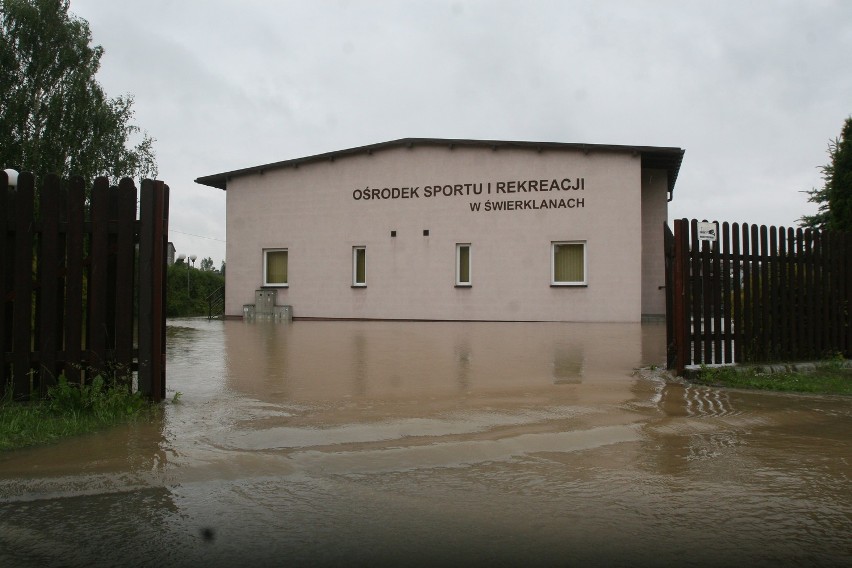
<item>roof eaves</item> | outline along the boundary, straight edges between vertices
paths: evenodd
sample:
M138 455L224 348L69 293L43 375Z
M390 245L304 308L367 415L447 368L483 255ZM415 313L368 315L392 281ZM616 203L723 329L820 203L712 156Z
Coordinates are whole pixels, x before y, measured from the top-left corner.
M370 155L377 151L394 147L437 146L447 146L451 149L458 147L489 147L493 150L505 148L533 149L538 151L553 150L566 150L581 151L587 154L591 152L627 152L642 156L643 167L666 169L668 173L668 191L672 194L684 152L681 148L667 147L611 145L575 143L486 140L425 138L404 138L399 139L276 162L200 177L194 181L199 184L226 190L228 181L236 177L258 173L262 174L269 170L291 167L296 168L303 164L325 161L334 161L339 158L366 153Z

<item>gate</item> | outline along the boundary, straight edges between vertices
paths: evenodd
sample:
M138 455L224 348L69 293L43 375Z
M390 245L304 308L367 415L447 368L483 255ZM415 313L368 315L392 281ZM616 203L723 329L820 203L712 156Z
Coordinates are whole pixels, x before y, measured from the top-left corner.
M165 389L165 273L168 232L168 187L160 181L143 180L139 201L139 217L137 221L137 189L132 180L124 178L117 187L110 187L107 178L97 178L87 199L84 182L79 177L64 181L53 175L46 176L37 190L33 174L20 173L16 189L8 185L7 173L0 171L0 396L9 394L16 399L26 399L35 393L43 395L63 372L71 383L84 383L98 374L129 377L136 371L139 391L155 401L163 400Z
M852 303L852 237L848 233L722 223L713 242L699 241L697 220L680 219L674 222L674 232L665 226L668 366L681 375L686 365L814 360L837 354L852 356L852 338L850 310Z

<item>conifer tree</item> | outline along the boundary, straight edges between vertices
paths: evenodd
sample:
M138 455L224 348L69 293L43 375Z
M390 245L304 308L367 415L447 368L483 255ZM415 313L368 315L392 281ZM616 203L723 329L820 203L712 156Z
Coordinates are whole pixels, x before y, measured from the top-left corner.
M824 184L822 188L815 188L807 192L809 196L808 201L819 204L818 212L814 215L804 216L800 219L801 225L805 227L826 229L837 231L852 231L852 117L848 117L845 122L839 137L829 142L828 153L831 161L821 168Z

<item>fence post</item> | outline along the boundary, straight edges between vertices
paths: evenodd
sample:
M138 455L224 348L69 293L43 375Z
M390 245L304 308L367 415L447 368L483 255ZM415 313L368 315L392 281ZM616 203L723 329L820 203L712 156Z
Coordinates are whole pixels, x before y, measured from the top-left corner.
M13 271L7 262L11 262L11 256L7 249L10 224L9 217L11 197L8 184L8 177L5 171L0 170L0 394L4 395L7 387L7 382L10 378L6 355L9 344L11 329L11 323L7 317L12 315L7 308L7 282Z
M699 241L701 279L694 276L697 289L700 285L702 316L698 328L701 334L702 357L701 361L706 364L713 363L713 325L714 321L713 304L712 257L712 247L708 241Z
M733 319L732 328L732 350L731 361L732 363L742 360L743 356L744 334L742 296L742 283L743 271L740 225L734 222L731 227L732 247L732 275L733 285L732 296L733 308L732 315Z
M108 243L109 183L107 178L100 177L95 180L91 196L91 224L92 228L87 301L88 313L87 330L88 364L94 372L104 372L106 368L106 355L108 331L106 309L108 294Z
M39 330L37 348L39 352L39 389L42 396L47 395L47 389L56 382L56 354L59 339L58 324L60 308L58 279L59 275L60 258L64 256L64 250L59 251L59 205L61 197L60 179L54 175L49 175L44 179L40 192L39 202L41 213L41 235L38 255L39 307Z
M701 244L698 240L697 220L693 219L689 221L683 220L689 229L684 232L688 239L684 247L684 252L689 260L689 269L684 278L689 291L690 306L687 308L689 316L687 323L691 331L690 338L692 349L692 357L691 362L696 363L703 362L702 349L702 326L703 320L701 287L702 283L700 277L702 273L701 266Z
M685 270L688 265L686 255L688 251L685 249L686 241L686 220L674 220L674 280L672 293L674 334L676 347L675 364L675 375L683 375L687 359L687 353L690 348L687 331L687 320L685 290Z
M132 179L125 178L120 181L118 188L113 188L114 196L110 218L117 221L117 234L115 238L116 257L115 266L114 347L114 360L117 372L128 377L132 371L133 355L133 327L134 274L135 270L134 227L136 216L136 199L137 191Z
M140 239L139 262L140 266L139 289L139 365L138 378L140 391L154 401L163 400L165 392L165 297L163 286L165 279L165 244L163 240L167 235L164 230L164 226L167 222L168 200L168 188L160 181L144 180L141 187L140 210Z
M65 302L66 306L65 323L65 359L64 372L69 382L80 383L82 375L83 323L83 267L85 234L84 230L85 214L85 183L82 177L76 176L69 181L66 212L67 218L67 230L66 237L67 261Z
M32 331L33 249L34 176L28 172L24 172L19 175L15 201L14 303L13 326L13 373L14 377L13 398L27 398L30 393L30 378L31 367L30 360Z
M846 358L852 358L852 266L852 232L845 232L843 238L843 251L842 264L843 270L842 279L845 292L842 296L844 300L845 326L844 324L845 336L845 342L844 349Z
M732 291L731 280L732 276L731 267L731 243L730 226L726 221L720 224L722 246L721 251L722 259L720 277L722 278L720 311L719 316L721 338L722 340L720 349L723 353L722 362L733 363L732 344Z

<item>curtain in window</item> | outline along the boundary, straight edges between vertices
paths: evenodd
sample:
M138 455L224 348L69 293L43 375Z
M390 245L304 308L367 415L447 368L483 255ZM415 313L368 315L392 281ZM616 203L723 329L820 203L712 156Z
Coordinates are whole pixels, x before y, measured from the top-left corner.
M366 284L366 250L363 248L355 248L355 284Z
M288 251L269 251L267 254L267 284L288 284Z
M470 245L460 245L458 248L459 261L458 272L458 282L462 284L470 284Z
M584 245L581 243L573 243L569 244L554 244L554 282L582 282L585 280L584 275Z

